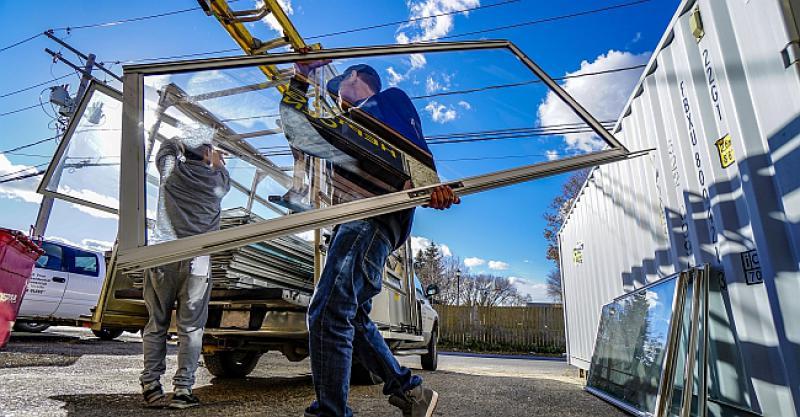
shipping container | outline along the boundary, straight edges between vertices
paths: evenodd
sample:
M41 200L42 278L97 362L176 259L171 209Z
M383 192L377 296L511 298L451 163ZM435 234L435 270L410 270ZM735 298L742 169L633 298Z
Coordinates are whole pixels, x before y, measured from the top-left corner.
M796 14L800 12L800 0L689 0L682 2L653 55L615 127L614 134L632 151L652 149L646 156L593 169L565 219L559 235L569 363L586 370L591 360L602 306L618 296L695 265L709 264L712 271L710 302L709 413L715 415L800 416L800 112L800 47Z

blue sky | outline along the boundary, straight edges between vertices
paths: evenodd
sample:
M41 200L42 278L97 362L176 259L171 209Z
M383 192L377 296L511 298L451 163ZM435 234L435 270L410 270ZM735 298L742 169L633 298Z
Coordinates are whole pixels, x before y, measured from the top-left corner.
M419 209L413 233L418 244L430 240L447 246L450 254L470 259L471 270L515 277L521 289L542 300L544 277L552 265L544 259L543 212L565 178L554 177L465 198L461 206L446 212ZM593 72L645 63L680 1L676 0L655 0L629 7L547 23L452 39L510 39L553 77L578 72ZM216 20L197 10L160 18L105 27L55 32L84 52L94 53L105 63L227 49L235 46ZM459 132L568 123L572 120L541 87L533 86L492 93L414 101L422 117L425 136ZM447 36L626 3L605 1L553 2L524 0L449 17L428 19L421 24L395 26L311 40L329 48L393 43L435 36ZM387 85L393 80L412 96L522 80L531 76L505 56L476 53L428 56L424 67L414 70L409 56L373 61ZM24 2L0 1L0 48L50 28L59 28L155 14L196 7L196 2L186 0L161 2ZM495 3L475 0L349 1L291 0L291 19L304 37ZM499 141L490 144L438 145L431 148L439 161L441 175L449 179L545 160L548 151L564 155L588 150L595 146L590 134L538 138L534 141ZM71 72L63 63L53 63L43 48L59 50L58 45L42 36L0 54L0 95ZM607 76L586 77L567 81L565 87L601 120L615 120L640 72L626 71ZM114 220L79 211L66 203L58 202L47 233L77 242L88 240L113 241ZM34 222L38 205L33 191L37 178L10 184L0 184L0 226L26 230ZM51 119L41 107L0 118L0 151L52 136ZM0 154L0 174L48 162L56 146L52 141L12 154ZM0 99L0 113L36 104L47 99L44 86ZM261 21L250 27L262 39L274 38L275 32ZM533 154L530 158L468 161L464 158ZM64 78L73 93L77 88L78 76ZM253 1L241 0L233 4L236 8L251 8ZM121 73L120 65L110 64L111 69Z

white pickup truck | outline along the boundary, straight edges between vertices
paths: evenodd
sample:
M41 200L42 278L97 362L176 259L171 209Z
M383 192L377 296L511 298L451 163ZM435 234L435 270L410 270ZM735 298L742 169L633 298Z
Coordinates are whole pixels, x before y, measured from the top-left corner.
M22 302L14 328L16 331L40 332L52 325L91 326L92 309L96 306L106 273L105 255L101 252L91 251L62 243L45 240L42 245L45 252L37 261L32 273L27 290ZM102 329L93 333L100 338L110 340L122 335L123 329Z

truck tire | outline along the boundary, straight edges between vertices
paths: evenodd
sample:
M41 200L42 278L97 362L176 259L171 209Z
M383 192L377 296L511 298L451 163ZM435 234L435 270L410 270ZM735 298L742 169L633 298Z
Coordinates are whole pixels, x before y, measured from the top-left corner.
M351 371L350 384L353 385L368 386L380 384L383 382L381 378L371 372L365 367L355 360L353 360L351 367Z
M18 331L24 332L39 333L45 330L51 326L47 323L24 321L17 321L14 325L13 330Z
M435 325L431 333L431 337L427 348L428 352L425 354L421 355L421 364L423 369L430 371L435 371L438 366L438 351L437 347L438 333L438 329Z
M100 330L92 330L92 333L97 337L105 341L109 341L113 340L122 335L123 331L122 329L115 329L103 328Z
M211 374L219 378L243 378L250 374L256 366L262 354L261 352L247 351L221 351L213 354L203 354L205 366Z

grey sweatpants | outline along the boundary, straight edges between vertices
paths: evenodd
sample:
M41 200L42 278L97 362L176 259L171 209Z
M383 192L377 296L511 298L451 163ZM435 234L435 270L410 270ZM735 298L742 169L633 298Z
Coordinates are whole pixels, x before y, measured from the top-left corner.
M190 388L194 383L196 370L202 347L203 332L208 314L208 305L211 286L209 256L203 256L175 263L146 271L144 283L144 300L149 313L149 320L143 332L144 369L140 379L143 385L158 380L166 371L167 333L170 325L173 309L177 308L176 319L179 340L178 353L178 366L173 381L175 387Z

